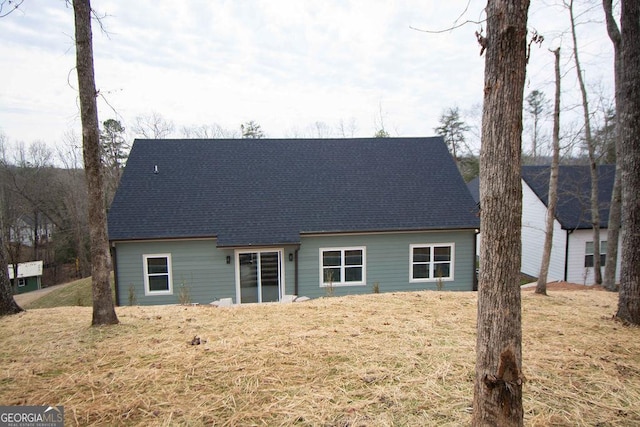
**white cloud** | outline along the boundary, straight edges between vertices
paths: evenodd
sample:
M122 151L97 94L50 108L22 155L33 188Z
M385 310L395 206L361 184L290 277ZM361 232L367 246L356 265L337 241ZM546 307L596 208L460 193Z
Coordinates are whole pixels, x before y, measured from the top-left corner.
M115 116L114 108L122 121L132 121L135 116L155 111L179 125L214 124L235 128L247 120L257 120L272 138L320 120L330 125L355 118L359 136L370 136L381 105L387 128L401 136L432 135L442 109L458 104L463 110L482 101L484 58L478 56L479 50L473 34L481 26L472 24L450 32L430 34L413 30L410 26L432 30L452 26L464 9L463 3L408 0L387 1L377 0L278 0L170 2L166 0L138 0L134 2L96 1L92 5L107 16L103 20L108 36L94 24L94 48L97 86L109 103L100 100L100 120ZM0 22L0 55L7 66L0 68L0 126L9 139L30 141L40 139L54 144L67 129L79 127L75 91L66 80L75 85L72 10L60 2L32 0L24 3L22 12L14 13ZM547 35L548 44L532 53L527 91L540 86L550 89L553 76L553 57L546 49L558 43L566 21L560 11L535 4L530 13L530 24ZM610 87L610 47L603 25L581 27L585 64L590 76ZM483 19L484 2L473 2L459 21Z

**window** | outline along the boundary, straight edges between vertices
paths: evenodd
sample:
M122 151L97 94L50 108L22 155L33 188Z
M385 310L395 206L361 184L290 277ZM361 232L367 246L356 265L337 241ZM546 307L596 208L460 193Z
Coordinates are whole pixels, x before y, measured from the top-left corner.
M452 280L454 272L454 243L448 243L446 244L415 244L410 246L410 282L434 282L440 280Z
M173 293L172 286L171 261L171 254L155 254L153 255L143 255L144 273L145 295L169 295Z
M585 245L585 265L584 263L585 268L594 266L594 246L593 241L588 241ZM606 261L607 245L607 241L600 241L600 265L604 266Z
M321 268L320 287L333 286L341 286L366 285L365 271L366 259L366 252L364 247L351 247L347 248L330 248L320 249Z
M18 281L18 287L25 287L26 285L26 279L24 278L19 278Z

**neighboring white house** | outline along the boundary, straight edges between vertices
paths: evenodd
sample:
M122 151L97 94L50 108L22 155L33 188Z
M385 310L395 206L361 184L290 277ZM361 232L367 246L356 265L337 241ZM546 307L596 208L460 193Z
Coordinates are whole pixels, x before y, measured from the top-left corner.
M558 189L558 205L554 222L553 240L548 277L548 281L564 281L583 284L594 284L593 259L593 232L591 224L590 196L591 186L589 166L560 166ZM548 198L549 166L525 166L522 170L523 211L522 222L522 249L521 272L536 278L539 274L545 237L545 223ZM608 214L615 169L614 165L602 165L598 167L599 183L601 260L603 271L606 260ZM475 199L479 200L477 179L469 183L469 188ZM615 280L619 280L620 256L618 258ZM620 241L617 248L620 254Z
M545 226L547 207L536 195L523 178L522 183L523 203L522 234L522 251L521 272L534 277L538 276L540 269L545 238ZM554 223L553 238L548 277L548 281L565 280L565 255L568 230L563 230L559 221L555 218Z
M30 247L34 246L34 242L35 236L38 236L38 244L50 241L54 230L53 231L54 226L51 220L45 215L40 213L35 216L27 215L21 215L9 229L9 237L11 242L15 242Z

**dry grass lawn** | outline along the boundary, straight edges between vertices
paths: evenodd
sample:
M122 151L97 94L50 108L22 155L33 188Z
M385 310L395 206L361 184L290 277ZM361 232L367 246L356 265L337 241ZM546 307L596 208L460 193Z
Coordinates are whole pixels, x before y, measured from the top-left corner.
M117 310L121 324L113 327L90 328L91 307L33 309L18 315L0 318L0 405L64 405L66 425L71 425L361 426L458 426L470 423L473 388L476 302L476 293L418 292L319 299L297 304L218 308L195 306L122 307ZM617 305L617 295L593 290L553 291L545 298L523 290L523 331L525 424L533 426L566 425L603 426L640 425L640 329L627 327L610 319ZM192 345L194 337L200 338L200 344Z

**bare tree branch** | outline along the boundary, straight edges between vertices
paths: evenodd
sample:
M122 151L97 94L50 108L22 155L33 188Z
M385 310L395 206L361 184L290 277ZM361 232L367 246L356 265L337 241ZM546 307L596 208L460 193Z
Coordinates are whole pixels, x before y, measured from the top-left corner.
M608 35L615 47L619 47L621 39L621 35L617 24L613 16L612 7L612 0L603 0L603 8L605 12L606 23Z
M464 26L464 25L471 24L481 25L487 21L485 20L487 19L479 21L467 20L457 25L451 26L451 27L439 30L427 30L416 28L412 26L409 26L410 29L421 32L433 34L445 33Z
M24 0L17 0L19 1L11 0L3 0L1 1L0 2L0 18L6 17L7 16L19 8L22 4ZM6 5L10 8L7 12L3 12L3 11Z
M416 28L412 26L409 26L411 29L425 33L436 34L448 32L461 27L468 24L472 24L481 25L485 23L487 19L477 21L471 20L467 20L463 22L458 24L458 22L467 12L471 2L470 0L468 1L464 9L458 17L454 21L451 27L440 30L427 30ZM481 11L483 12L486 10L484 9Z

